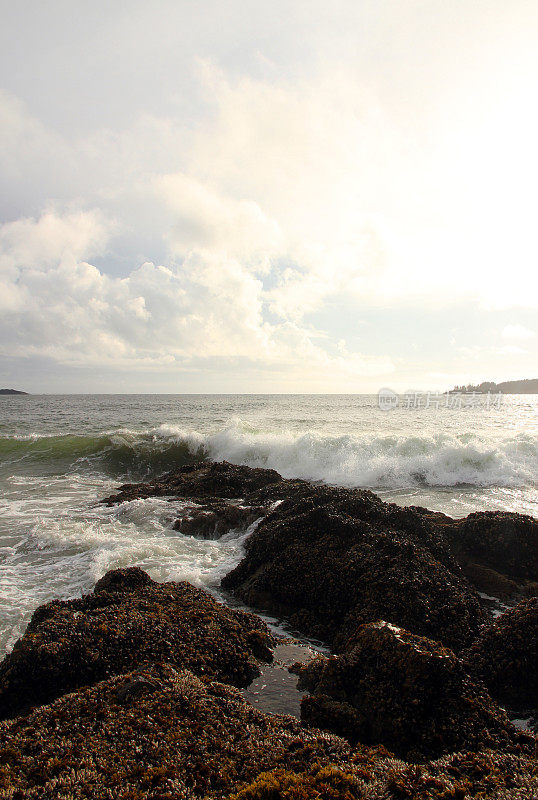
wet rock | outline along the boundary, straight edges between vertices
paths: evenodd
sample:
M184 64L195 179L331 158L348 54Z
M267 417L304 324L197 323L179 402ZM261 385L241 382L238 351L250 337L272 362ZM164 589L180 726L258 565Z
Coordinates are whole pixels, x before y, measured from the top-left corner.
M420 507L403 508L383 501L370 491L342 489L282 478L274 471L220 463L200 463L188 465L151 483L129 484L104 502L111 504L138 497L161 496L193 502L175 525L181 532L198 536L219 536L234 526L244 530L252 520L266 513L265 518L246 544L246 555L241 564L225 578L222 585L248 604L286 618L295 628L327 642L340 652L357 625L382 618L422 635L439 640L457 652L469 645L489 619L487 607L474 590L502 598L533 592L538 556L538 522L524 515L496 512L476 513L460 521Z
M76 600L50 602L36 610L25 633L0 666L0 716L4 718L21 713L30 707L48 702L66 692L136 668L146 662L160 659L191 670L196 674L246 687L259 672L259 661L271 661L272 638L265 624L256 616L232 610L216 602L211 596L187 583L156 583L139 568L112 570L98 582L93 593Z
M506 600L514 596L520 590L518 584L493 569L477 564L469 563L464 566L463 570L465 575L472 584L480 591L490 596Z
M227 685L200 680L187 670L176 670L165 664L155 664L137 672L112 678L60 698L50 705L35 710L25 717L0 724L0 797L81 799L116 798L135 800L222 797L252 780L263 771L285 764L288 769L300 771L314 765L345 765L351 753L347 743L317 731L305 731L296 719L263 715L242 699L238 690ZM153 687L129 698L128 690L133 684Z
M182 510L181 515L174 524L174 528L183 534L208 539L215 539L220 537L232 530L246 530L250 524L267 512L267 508L260 506L248 506L228 501L219 500L201 505L195 504L187 504Z
M440 526L449 542L452 551L462 564L475 563L494 570L512 581L519 583L538 580L538 520L526 515L499 511L473 513L463 519L445 521Z
M342 655L329 658L320 657L300 671L299 688L305 688L312 693L302 700L301 715L305 723L326 729L345 737L353 743L380 744L409 761L425 761L456 750L503 749L507 751L533 753L535 740L515 730L502 710L491 700L484 686L473 682L467 673L463 664L451 651L437 643L384 622L363 625L355 635L352 649Z
M463 575L450 551L444 536L421 515L412 510L385 503L371 492L309 485L296 486L293 498L284 501L264 519L246 543L246 557L223 581L223 585L248 604L286 618L293 627L328 643L340 652L358 625L382 618L422 635L437 639L457 650L469 645L488 618L477 595Z
M484 630L464 655L465 661L470 671L485 683L492 696L500 702L513 709L538 710L538 598L532 598L521 602L515 607L496 619L494 623Z
M293 718L266 715L251 707L232 686L199 679L188 671L175 669L166 664L152 664L134 674L118 676L69 694L21 718L0 723L0 797L21 800L230 800L315 800L443 800L466 797L511 800L535 797L538 786L535 761L525 756L489 751L481 753L457 753L421 766L409 765L393 757L383 748L351 747L344 739L303 727ZM117 695L134 680L146 682L156 688L121 702Z
M153 481L145 483L126 484L120 487L119 492L101 501L109 506L126 501L150 497L166 496L191 499L212 497L227 498L241 498L271 484L277 484L283 480L275 470L234 465L227 462L199 462L181 467L175 471L166 474Z

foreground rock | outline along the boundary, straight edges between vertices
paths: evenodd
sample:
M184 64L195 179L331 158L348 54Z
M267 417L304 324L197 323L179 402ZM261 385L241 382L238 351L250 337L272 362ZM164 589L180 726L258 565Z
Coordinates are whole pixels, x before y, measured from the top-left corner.
M335 649L342 651L358 625L382 618L419 634L441 641L456 650L466 646L476 637L487 616L476 593L462 574L443 537L423 516L412 510L385 503L371 492L306 485L290 499L284 501L262 521L246 543L246 554L239 566L225 577L222 584L249 605L286 617L295 628L329 643Z
M382 775L373 775L369 764L353 763L351 776L360 775L359 783L351 783L350 775L330 768L320 769L315 767L300 773L279 768L262 774L241 791L229 796L229 800L343 800L461 800L533 800L537 797L538 779L535 759L489 751L475 754L466 752L451 755L425 765L395 765L384 769ZM351 757L355 763L357 756Z
M304 721L346 737L353 743L380 744L409 761L423 761L462 749L474 751L487 748L516 752L522 751L533 753L534 739L516 731L506 716L490 698L482 685L473 683L460 660L449 650L423 637L418 637L385 622L364 625L356 634L353 648L343 655L330 658L319 657L301 670L299 686L312 692L302 702L301 716Z
M484 682L493 697L510 708L517 710L538 710L538 597L519 603L516 607L497 618L489 628L485 629L465 654L465 660L470 671Z
M149 798L221 797L242 781L247 782L263 771L285 763L288 768L304 768L317 760L321 764L346 762L350 748L337 739L302 730L297 721L266 716L256 711L243 700L238 691L224 684L203 682L186 670L177 671L168 665L155 665L133 673L110 679L61 698L23 718L0 724L0 797L10 796L9 790L21 798L123 798L131 800Z
M186 583L156 583L139 568L110 571L96 585L93 593L80 599L50 602L36 610L25 633L0 666L0 717L4 718L19 714L31 707L49 702L62 694L138 667L147 661L162 660L209 678L221 680L239 686L247 686L259 672L258 660L270 661L272 639L264 623L257 616L227 609L206 593Z
M538 789L535 763L526 758L490 752L478 754L460 753L419 768L399 762L382 749L359 748L352 750L348 743L334 736L303 728L290 717L271 717L255 710L242 699L238 690L227 685L200 680L188 671L176 670L165 664L156 664L142 670L114 678L67 695L25 717L0 724L0 798L23 800L164 800L225 798L229 800L303 800L307 798L330 800L386 800L482 797L507 800L533 796Z

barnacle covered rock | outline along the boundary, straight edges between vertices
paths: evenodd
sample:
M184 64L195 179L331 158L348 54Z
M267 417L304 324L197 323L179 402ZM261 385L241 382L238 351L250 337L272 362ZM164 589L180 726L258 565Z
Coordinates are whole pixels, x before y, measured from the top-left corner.
M385 621L362 626L355 635L352 648L344 654L327 659L320 657L300 672L299 685L312 693L302 700L301 716L304 721L346 737L352 742L380 743L398 755L412 761L424 761L455 750L493 748L517 751L522 748L531 751L535 745L532 737L516 732L503 711L492 701L483 685L474 683L468 675L461 661L450 650L428 639L416 636Z
M398 760L383 748L351 747L348 742L333 735L303 727L291 717L268 716L251 707L232 686L196 678L191 672L158 663L73 692L20 718L0 723L0 800L204 800L367 800L449 800L486 797L490 800L518 800L535 797L538 790L538 762L522 754L515 755L490 751L475 754L463 751L417 767ZM124 687L138 685L137 692L126 692Z
M275 470L234 465L227 462L196 462L167 473L152 481L145 483L124 484L116 494L104 499L103 503L111 505L135 499L159 496L194 499L199 498L240 498L265 487L282 481L281 477Z
M138 567L110 571L96 584L94 592L79 599L49 602L35 611L26 631L0 666L0 718L17 715L30 707L48 702L62 694L134 668L148 661L163 660L191 670L196 674L246 687L259 672L258 660L271 661L272 638L265 624L256 616L233 610L215 601L209 594L186 583L157 583Z
M293 484L292 496L265 517L246 543L246 555L240 564L224 578L223 585L251 606L262 608L286 617L295 628L326 641L336 650L345 650L348 638L359 625L382 618L418 634L434 638L457 650L469 645L488 618L478 596L461 572L442 533L417 511L386 503L369 491L340 489L332 487Z
M491 695L504 704L515 709L538 709L538 598L532 598L521 602L515 607L496 619L490 626L484 630L465 654L465 661L470 671L485 683Z
M497 511L475 512L462 519L452 519L441 514L434 514L423 509L418 509L419 513L424 514L432 524L440 529L449 543L451 550L462 566L472 565L473 571L479 565L499 574L506 580L521 584L538 580L538 519L518 513ZM503 588L509 588L506 583Z
M261 772L285 765L287 769L301 771L312 765L344 765L352 752L346 742L318 731L307 731L292 717L273 717L257 711L244 700L238 690L228 685L200 680L187 670L177 670L166 664L153 664L127 675L115 677L62 697L26 716L0 724L0 797L68 799L74 797L81 799L120 798L132 800L220 797L254 779ZM139 687L136 692L125 691L134 685Z
M535 759L492 751L455 753L424 765L409 765L396 762L391 763L381 757L374 763L371 751L354 752L348 766L314 766L302 772L278 768L262 773L242 789L227 796L226 800L469 800L527 800L538 796L538 765Z

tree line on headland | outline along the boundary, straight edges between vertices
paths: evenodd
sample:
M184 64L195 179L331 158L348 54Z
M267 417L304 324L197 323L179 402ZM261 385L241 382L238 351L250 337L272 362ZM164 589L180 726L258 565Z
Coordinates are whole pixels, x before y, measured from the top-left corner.
M485 381L477 385L467 384L469 385L458 385L454 387L453 392L470 393L470 392L487 393L520 394L538 394L538 379L522 379L524 380L508 381L498 383Z

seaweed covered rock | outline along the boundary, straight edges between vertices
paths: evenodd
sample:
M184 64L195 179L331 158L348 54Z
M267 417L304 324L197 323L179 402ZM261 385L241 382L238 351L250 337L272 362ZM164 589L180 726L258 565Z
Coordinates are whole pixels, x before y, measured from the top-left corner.
M162 664L153 664L66 695L24 717L0 723L0 798L23 800L198 800L307 800L404 800L441 800L486 797L490 800L516 800L535 796L538 786L537 762L523 756L488 752L478 754L458 753L419 767L397 760L383 748L351 747L346 741L321 731L304 728L293 718L266 715L252 708L234 687L197 678L190 672Z
M482 685L471 681L462 663L451 651L428 639L416 636L383 621L363 626L357 631L352 649L342 655L329 658L320 657L300 671L299 686L312 692L302 700L301 717L308 724L326 729L345 737L353 743L380 744L409 761L425 761L457 750L502 749L516 752L521 749L533 752L534 739L515 730L504 713L493 702Z
M106 498L101 502L111 505L135 499L164 496L176 498L242 498L269 485L277 484L283 480L275 470L234 465L227 462L208 462L204 461L186 465L172 472L167 473L152 481L144 483L123 484L115 495Z
M452 556L444 536L422 515L412 510L385 503L371 492L306 485L296 488L294 495L265 517L246 543L246 555L240 564L224 578L223 585L247 603L287 618L294 627L329 643L335 649L341 651L358 625L383 618L412 632L439 640L456 650L468 646L488 619L478 596L461 573L461 569Z
M447 517L440 525L455 555L462 564L477 564L495 571L506 578L519 584L538 580L538 519L518 513L496 511L473 513L461 520L451 520Z
M348 767L344 769L333 766L315 766L300 772L278 768L262 773L242 789L227 796L226 800L305 800L387 800L515 800L536 798L538 790L538 765L535 758L490 751L477 753L465 752L448 755L425 765L410 765L383 760L377 761L377 771L370 752L354 752Z
M199 538L212 539L218 538L232 530L245 530L257 519L265 514L267 509L261 506L245 505L241 503L219 499L201 504L185 503L174 525L174 529L186 535L194 536Z
M532 598L521 602L515 607L499 617L487 628L480 635L465 654L465 661L470 671L485 683L491 695L497 700L513 709L538 709L538 598Z
M33 706L49 702L60 695L135 668L147 661L162 660L191 670L196 674L242 686L247 686L259 672L258 660L271 661L272 638L265 624L256 616L232 610L216 602L211 596L187 583L156 583L138 567L110 571L96 585L93 593L79 599L49 602L35 611L26 631L0 666L0 717L4 718L18 714Z
M366 797L401 800L530 800L538 797L538 764L534 755L523 755L490 750L475 752L466 751L450 754L425 765L414 765L399 766L389 771L385 785L386 794L374 793Z
M262 772L284 765L287 769L301 771L313 765L345 765L350 755L348 743L315 731L304 730L298 721L288 717L273 717L257 711L242 698L239 691L227 685L200 680L188 671L175 669L166 664L154 664L136 672L112 678L60 698L51 704L34 710L27 716L0 724L0 797L95 800L117 798L136 800L221 797L249 782Z

